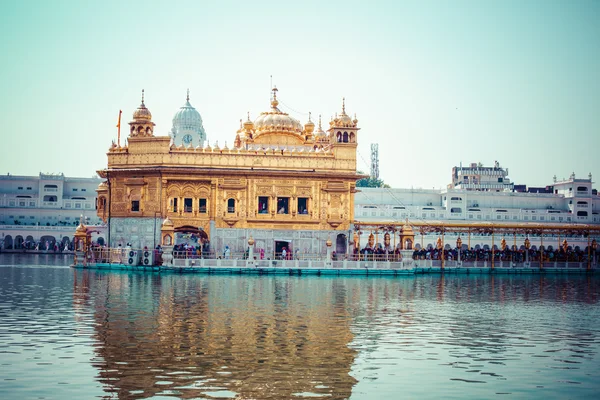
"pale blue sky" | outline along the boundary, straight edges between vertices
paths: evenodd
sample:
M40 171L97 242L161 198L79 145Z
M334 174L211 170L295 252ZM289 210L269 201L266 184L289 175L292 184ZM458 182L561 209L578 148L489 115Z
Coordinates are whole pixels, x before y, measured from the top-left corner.
M39 172L62 172L70 176L91 176L106 165L106 152L115 136L119 108L126 123L139 103L141 88L146 89L146 102L156 124L155 134L167 135L173 115L184 102L186 89L190 87L192 104L200 111L210 142L232 143L240 120L249 110L253 119L269 105L270 74L278 88L283 110L305 123L308 112L323 114L324 125L341 107L341 98L346 97L346 110L359 118L359 169L369 171L370 143L379 143L381 178L394 187L442 187L449 183L452 166L479 161L490 166L496 160L509 169L513 181L535 186L550 184L555 173L561 179L574 171L579 178L591 173L600 180L600 1L472 1L343 1L290 2L178 1L174 2L94 1L33 1L3 2L0 6L0 85L1 173L35 175Z

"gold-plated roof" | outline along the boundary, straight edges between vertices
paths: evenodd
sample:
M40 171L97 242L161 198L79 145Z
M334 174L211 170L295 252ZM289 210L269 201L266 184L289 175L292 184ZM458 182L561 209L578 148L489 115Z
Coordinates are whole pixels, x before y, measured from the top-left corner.
M303 134L303 126L299 121L278 109L277 107L279 103L276 96L278 90L275 86L272 91L273 93L270 111L262 112L254 122L254 129L257 135L268 133L277 133L288 132L295 133L299 135Z
M353 121L346 113L345 108L345 98L343 98L342 106L342 110L341 114L335 116L330 122L330 127L354 128L357 126L357 122L356 117Z
M144 103L144 90L142 90L142 100L140 106L134 111L133 115L133 119L136 121L151 121L152 115L148 109L146 107Z

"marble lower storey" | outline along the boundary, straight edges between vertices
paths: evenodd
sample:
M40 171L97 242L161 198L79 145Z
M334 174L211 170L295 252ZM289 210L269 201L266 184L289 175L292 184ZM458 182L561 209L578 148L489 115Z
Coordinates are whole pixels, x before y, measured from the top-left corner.
M270 256L279 249L276 249L277 242L284 242L289 251L295 254L297 250L299 254L326 254L326 242L328 238L333 242L332 251L336 251L339 254L346 254L350 247L348 243L349 231L300 230L249 229L224 228L211 229L211 235L210 240L212 249L217 254L222 254L224 247L228 245L232 253L242 253L246 251L248 247L248 240L251 236L255 240L254 247L254 251L255 255L259 254L260 250L264 250L265 258Z
M116 218L112 217L109 226L110 231L109 242L111 247L116 248L119 244L124 248L128 242L133 249L143 249L144 247L153 248L160 243L160 231L162 222L162 218Z

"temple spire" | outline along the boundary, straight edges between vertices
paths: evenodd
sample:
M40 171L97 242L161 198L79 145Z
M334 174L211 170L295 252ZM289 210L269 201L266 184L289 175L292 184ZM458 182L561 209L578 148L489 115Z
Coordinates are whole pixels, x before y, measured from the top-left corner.
M189 87L187 90L187 94L186 101L190 102L189 101Z
M141 100L143 106L144 104L144 89L142 89L142 95Z
M343 97L342 112L342 114L345 114L345 97Z

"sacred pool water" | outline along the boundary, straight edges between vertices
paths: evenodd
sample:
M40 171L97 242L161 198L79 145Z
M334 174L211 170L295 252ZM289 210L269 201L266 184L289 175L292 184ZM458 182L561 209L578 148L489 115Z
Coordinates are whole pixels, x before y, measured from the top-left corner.
M358 277L193 275L75 270L65 266L71 260L63 256L20 256L0 254L0 398L104 398L293 399L312 398L335 399L455 398L597 398L600 392L600 276L593 275L427 275L386 278Z

